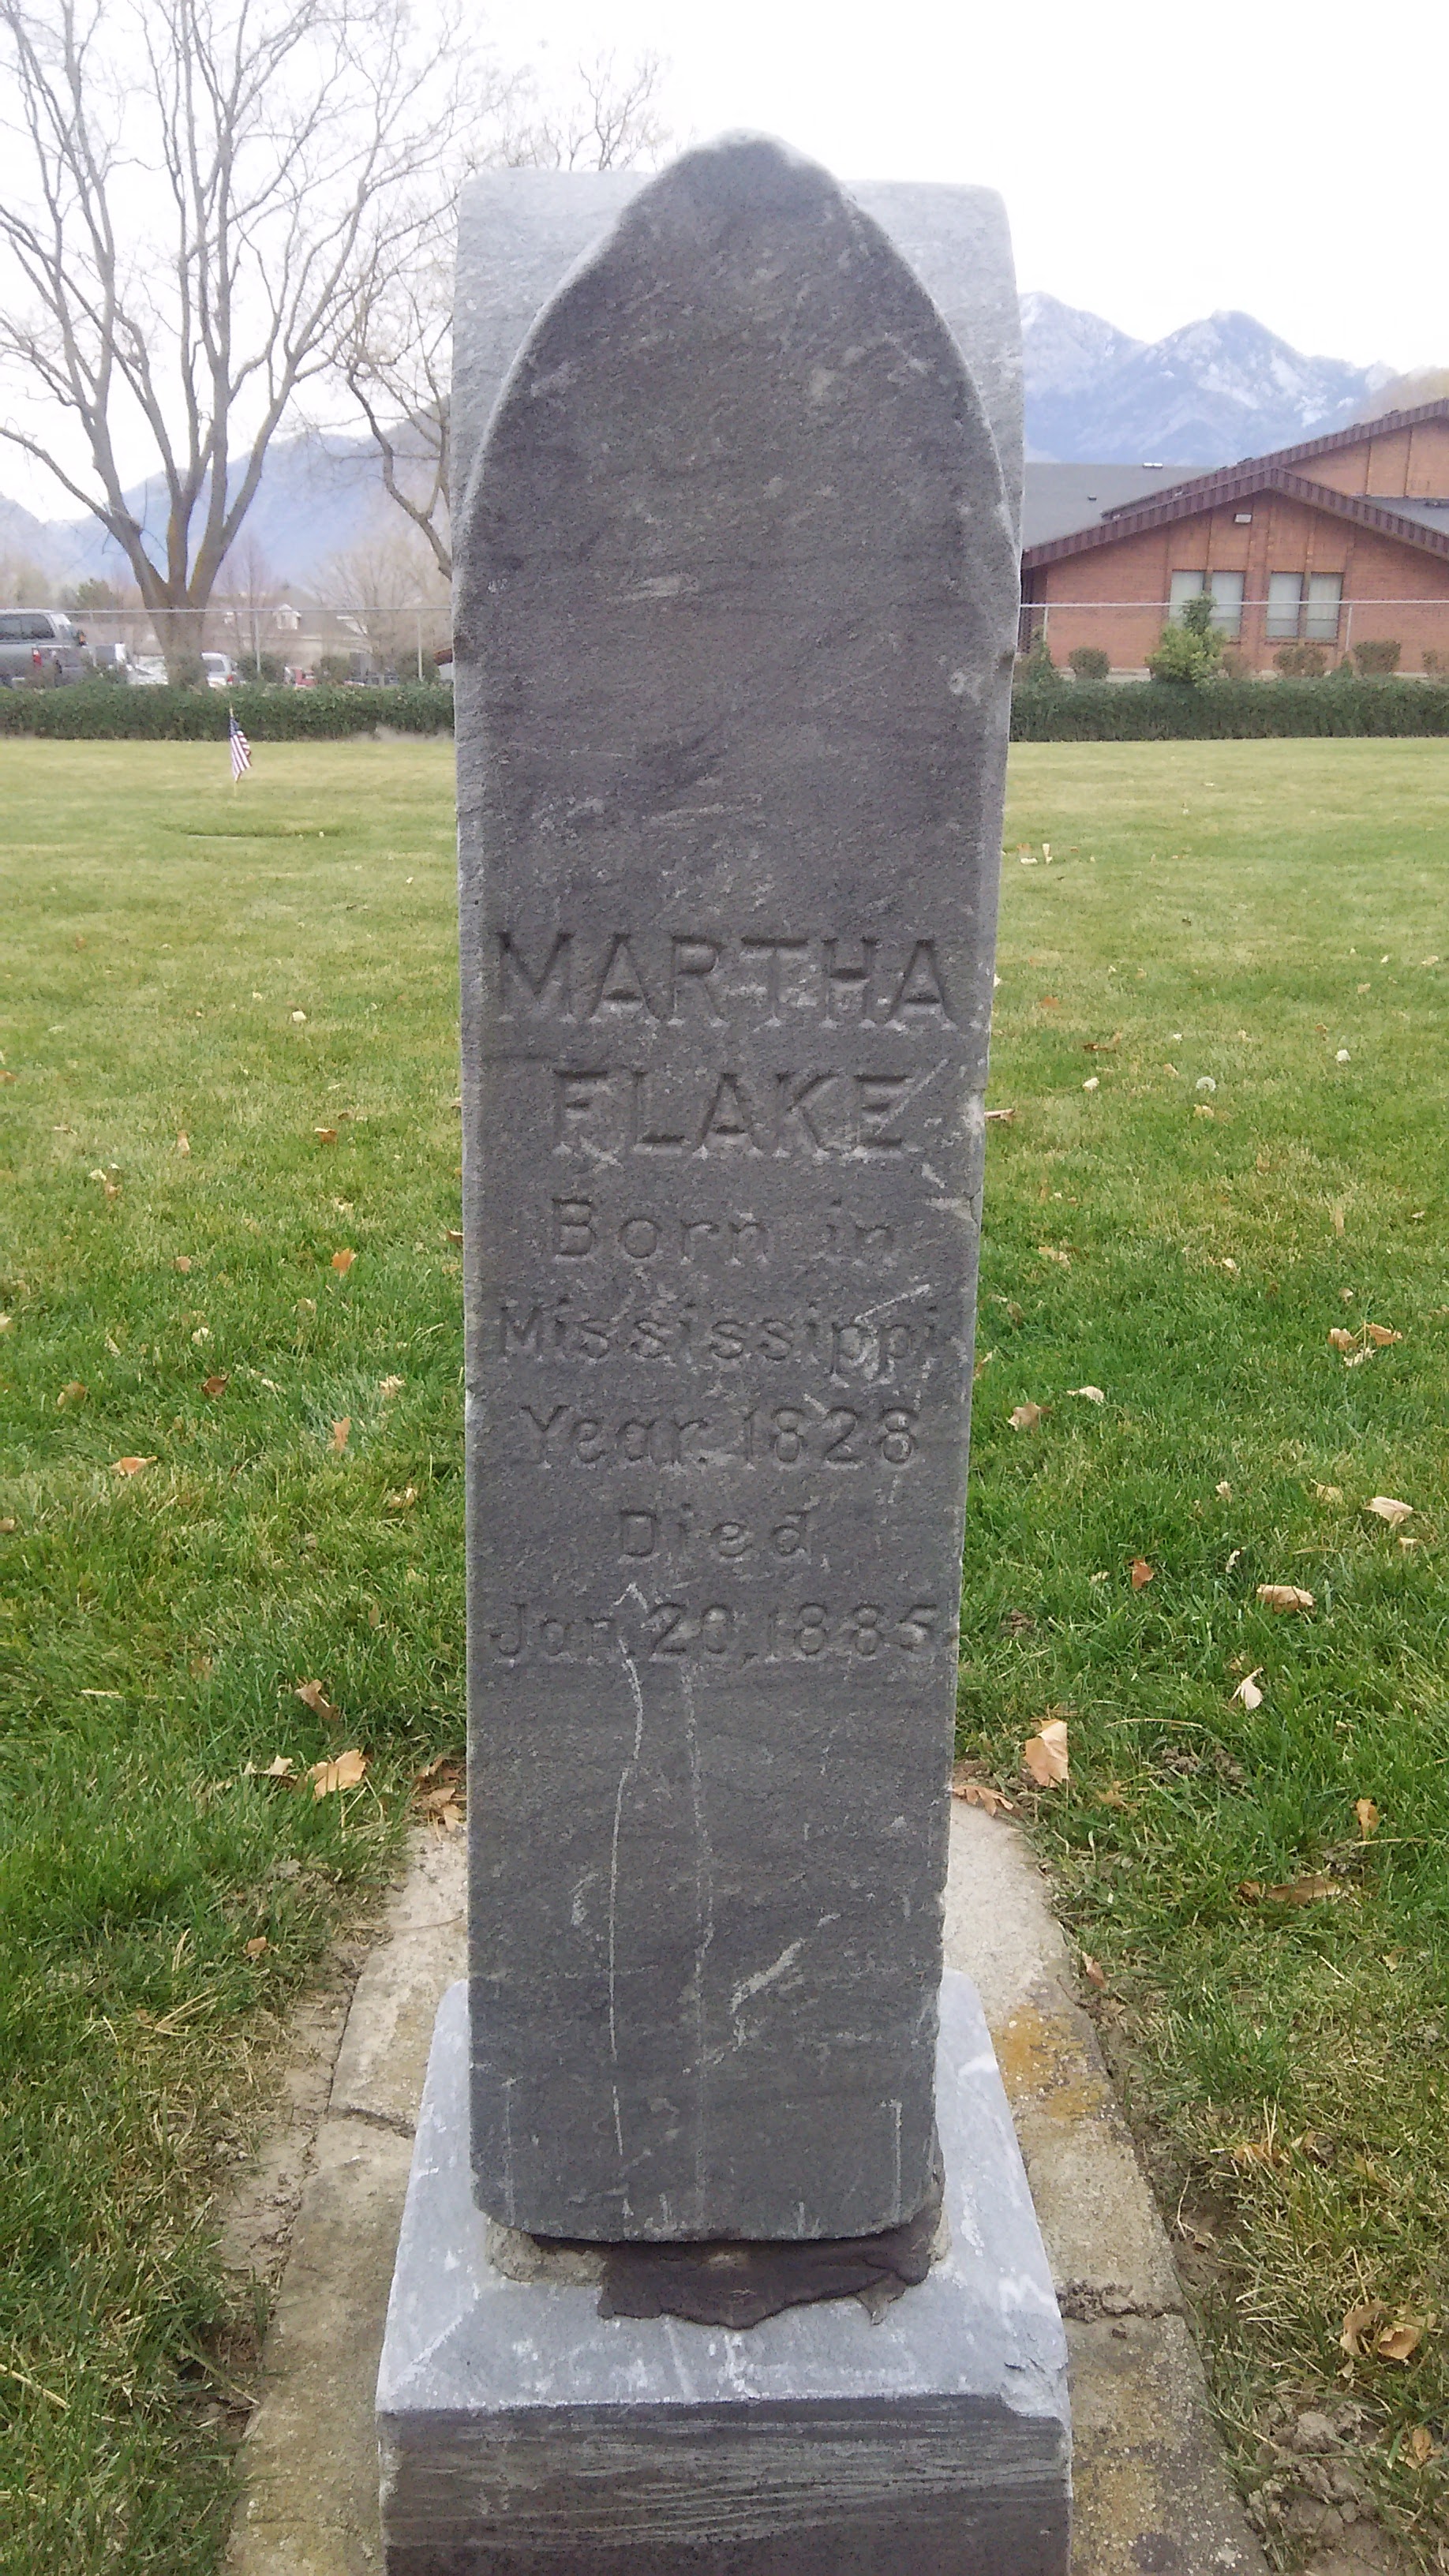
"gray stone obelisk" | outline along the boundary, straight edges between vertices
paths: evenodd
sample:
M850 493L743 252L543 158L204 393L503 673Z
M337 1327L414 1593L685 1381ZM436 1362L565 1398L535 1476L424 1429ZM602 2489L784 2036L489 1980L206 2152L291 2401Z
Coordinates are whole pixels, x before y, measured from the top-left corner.
M691 157L629 206L606 247L542 316L502 399L459 523L456 628L462 869L469 1410L474 2158L481 2205L533 2233L598 2238L838 2238L897 2226L927 2197L993 928L1016 572L998 459L978 398L942 322L883 235L819 173L762 144Z
M1054 2576L1065 2564L1067 2460L1061 2329L984 2026L969 1988L941 1980L941 1927L1000 823L1016 598L1013 489L975 381L938 311L882 228L822 172L766 141L731 137L643 187L538 317L507 380L456 515L469 1496L471 1989L440 2017L378 2392L389 2576L885 2571L907 2543L948 2576ZM1000 315L1010 271L975 298Z

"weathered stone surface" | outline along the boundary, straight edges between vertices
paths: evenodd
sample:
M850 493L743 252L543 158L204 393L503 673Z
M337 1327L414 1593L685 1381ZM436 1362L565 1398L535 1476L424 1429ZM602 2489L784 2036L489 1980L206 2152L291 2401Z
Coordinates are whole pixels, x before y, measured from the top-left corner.
M749 141L690 155L638 197L537 323L501 404L459 529L458 678L469 1402L474 2151L480 2205L532 2233L605 2238L858 2236L908 2219L927 2195L992 946L1015 581L1008 508L982 408L942 322L883 234L816 169Z
M440 2011L405 2212L378 2390L387 2576L838 2576L889 2576L908 2565L942 2576L1066 2576L1070 2487L1063 2329L988 2035L969 1981L951 1974L943 1984L938 2089L950 2248L874 2325L857 2299L789 2310L748 2331L598 2317L596 2288L508 2279L488 2261L489 2228L470 2196L465 2140L466 1990L454 1987Z
M494 403L537 313L575 263L649 181L639 172L503 169L481 173L465 187L461 202L451 419L454 486L461 505ZM1004 205L992 189L922 182L859 182L844 191L882 226L935 303L965 356L994 436L1015 526L1020 520L1023 420L1019 315Z

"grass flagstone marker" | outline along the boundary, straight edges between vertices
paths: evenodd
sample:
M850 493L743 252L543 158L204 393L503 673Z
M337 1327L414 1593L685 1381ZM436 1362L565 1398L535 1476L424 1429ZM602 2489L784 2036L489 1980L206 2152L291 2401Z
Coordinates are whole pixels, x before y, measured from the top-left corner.
M908 2539L945 2576L1065 2567L1067 2448L1061 2327L983 2023L969 1988L941 1981L941 1926L997 868L1016 595L1011 499L982 402L944 322L885 234L821 172L766 141L740 137L689 155L639 194L539 316L508 380L458 512L457 666L467 1260L472 1980L440 2016L378 2389L390 2576L886 2569Z

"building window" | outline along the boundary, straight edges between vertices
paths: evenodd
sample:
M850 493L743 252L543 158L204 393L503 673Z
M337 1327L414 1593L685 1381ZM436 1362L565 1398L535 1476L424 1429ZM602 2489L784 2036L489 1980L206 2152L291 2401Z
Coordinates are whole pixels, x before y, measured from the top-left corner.
M1296 640L1298 635L1303 583L1303 576L1296 572L1275 572L1269 574L1266 626L1267 641Z
M1212 627L1220 636L1235 641L1240 636L1245 582L1245 574L1238 572L1214 571L1210 577L1213 604Z
M1337 642L1342 592L1342 574L1311 574L1307 586L1307 605L1304 629L1306 640L1331 644Z
M1202 594L1206 578L1202 571L1173 571L1170 576L1170 591L1169 614L1171 622L1181 622L1183 608L1189 600Z

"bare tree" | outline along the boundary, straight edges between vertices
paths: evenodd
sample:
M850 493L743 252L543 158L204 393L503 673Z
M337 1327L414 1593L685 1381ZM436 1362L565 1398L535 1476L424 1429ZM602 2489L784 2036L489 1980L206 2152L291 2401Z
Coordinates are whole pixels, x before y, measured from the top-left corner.
M538 102L536 91L517 83L495 160L502 165L588 170L628 168L658 155L670 140L670 129L661 107L662 63L653 52L642 54L621 72L611 51L577 64L574 89L562 98Z
M71 498L98 517L127 558L174 677L193 673L217 576L257 492L269 444L302 385L327 363L358 276L398 254L400 231L426 229L416 208L446 192L448 159L460 130L506 102L507 85L474 75L462 57L457 22L415 29L407 0L0 0L0 80L14 105L0 119L10 150L0 202L0 248L8 247L20 290L0 324L0 350L65 424L59 441L23 421L0 424L0 434L49 470ZM121 460L141 431L155 459L146 509L132 510Z
M270 639L273 615L279 596L277 578L253 529L245 528L227 555L225 590L216 594L232 632L236 661L245 670L249 661L253 678L263 677L263 635Z
M386 523L374 522L356 543L330 558L323 574L325 589L336 604L339 630L350 647L363 650L370 664L385 671L416 662L418 678L424 677L424 661L447 636L450 623L447 585L419 538L388 513Z
M335 342L337 366L377 448L384 490L426 539L441 574L452 576L449 508L451 327L456 208L455 195L397 245L380 245L370 266L359 271ZM559 100L541 100L531 81L516 80L501 108L498 134L486 148L474 151L472 166L620 169L658 158L671 136L659 101L664 67L654 53L640 56L621 72L608 53L576 67L576 88Z

